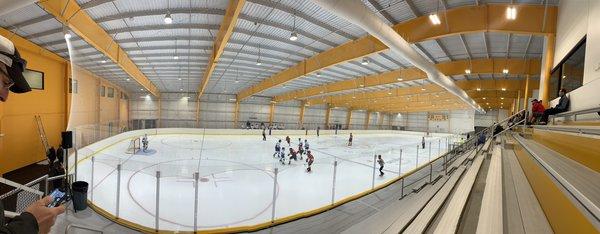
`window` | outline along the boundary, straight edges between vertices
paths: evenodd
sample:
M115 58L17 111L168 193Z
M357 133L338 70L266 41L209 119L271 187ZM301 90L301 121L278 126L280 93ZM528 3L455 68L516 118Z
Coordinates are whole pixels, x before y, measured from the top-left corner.
M112 98L114 97L114 88L110 87L108 87L107 92L107 97Z
M32 89L44 90L44 74L43 72L27 69L23 72L23 75L26 80Z
M78 92L78 81L76 80L74 80L70 78L69 81L69 93L72 93L77 94Z
M583 84L583 80L585 56L586 38L584 37L565 57L552 71L550 79L549 90L549 96L550 100L558 97L558 93L561 88L565 88L569 92L582 86Z
M106 87L104 86L100 86L100 95L101 97L105 97L105 91Z

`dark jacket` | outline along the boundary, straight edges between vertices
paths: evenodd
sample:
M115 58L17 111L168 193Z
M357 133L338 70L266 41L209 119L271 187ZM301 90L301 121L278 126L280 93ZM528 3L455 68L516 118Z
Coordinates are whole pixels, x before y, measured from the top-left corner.
M16 217L9 223L5 225L4 220L4 210L2 202L0 200L0 214L2 214L2 218L0 218L0 234L35 234L39 232L39 229L36 218L32 214L25 212L20 215Z
M570 101L566 94L559 99L559 101L558 105L554 108L562 111L567 111L569 107L570 103Z

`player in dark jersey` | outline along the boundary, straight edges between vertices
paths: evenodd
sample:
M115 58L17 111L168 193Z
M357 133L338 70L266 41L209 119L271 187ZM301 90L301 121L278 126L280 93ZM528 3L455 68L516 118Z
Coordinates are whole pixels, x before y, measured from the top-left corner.
M287 135L285 139L288 144L288 147L291 147L291 138L288 136Z
M292 159L295 161L299 160L297 158L297 153L291 146L289 149L289 155L288 153L289 159L288 165L290 165L292 160Z
M307 157L306 162L308 163L307 172L311 172L312 171L311 167L314 161L314 157L309 149L307 152Z
M354 134L350 133L349 141L348 142L348 146L352 146L353 139L353 135Z

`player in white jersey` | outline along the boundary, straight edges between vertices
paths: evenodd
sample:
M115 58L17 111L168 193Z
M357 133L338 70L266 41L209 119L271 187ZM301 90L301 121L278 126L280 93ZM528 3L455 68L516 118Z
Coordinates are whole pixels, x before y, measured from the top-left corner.
M281 149L281 140L280 140L276 143L275 148L275 154L274 152L273 157L275 157L279 156Z

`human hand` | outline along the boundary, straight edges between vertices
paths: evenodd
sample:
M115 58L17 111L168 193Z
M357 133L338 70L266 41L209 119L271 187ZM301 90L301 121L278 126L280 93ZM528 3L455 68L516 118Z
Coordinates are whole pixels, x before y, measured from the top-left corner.
M47 196L33 203L28 207L27 206L26 212L30 213L35 217L38 224L39 229L39 233L45 234L49 232L51 228L54 224L57 216L65 212L65 207L62 205L52 208L48 208L47 205L51 203L53 200L51 196Z

